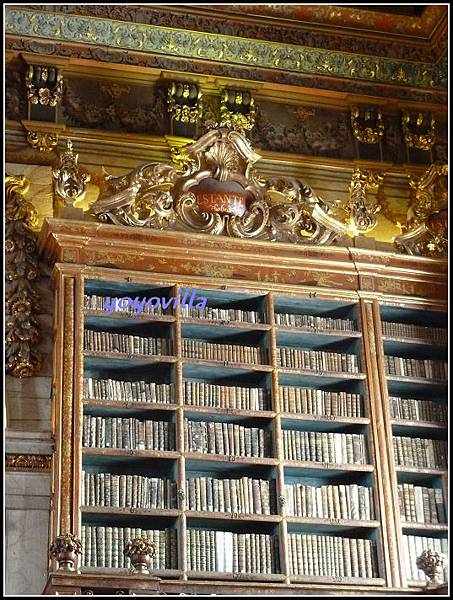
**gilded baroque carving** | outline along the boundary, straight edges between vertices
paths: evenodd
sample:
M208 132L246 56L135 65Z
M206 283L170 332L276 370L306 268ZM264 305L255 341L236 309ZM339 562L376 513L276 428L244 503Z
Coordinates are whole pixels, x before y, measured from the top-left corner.
M7 454L5 456L5 471L28 471L45 472L50 471L52 458L50 455L29 455Z
M446 257L448 253L448 182L447 178L448 172L448 165L435 163L420 177L411 177L409 181L411 192L407 217L407 221L402 228L402 234L395 238L395 244L398 249L409 254L437 257Z
M358 106L351 107L351 124L354 137L360 142L368 144L375 144L380 142L383 137L385 129L381 110L377 109L375 112L370 109L365 109L363 116L363 120L360 119L360 110ZM374 121L374 126L371 125Z
M402 128L405 142L408 147L426 151L429 151L433 147L437 140L436 129L436 121L434 116L427 117L422 113L418 113L415 115L407 111L404 111L402 117ZM415 127L419 132L412 131L410 126Z
M202 94L197 85L192 83L182 82L172 82L168 88L167 101L168 113L174 121L185 123L196 123L201 119L203 112Z
M72 206L75 200L84 194L86 187L86 183L90 180L90 176L86 173L80 173L78 165L78 154L74 153L71 139L67 139L65 151L60 156L59 166L53 169L54 188L59 197L62 198L67 206Z
M372 230L376 225L376 213L380 211L379 192L383 179L383 175L370 171L356 168L353 172L349 189L350 199L345 208L347 217L346 222L347 232L351 235L358 235L366 233ZM372 198L366 193L371 190L377 191L376 196Z
M221 96L220 113L220 127L226 127L244 132L250 130L254 127L256 114L255 102L250 92L238 90L224 89Z
M91 212L101 220L126 225L143 226L161 229L168 228L241 238L248 238L309 244L326 244L332 242L341 230L341 225L330 216L328 207L307 184L290 177L262 180L253 168L260 157L241 133L224 128L210 130L198 140L179 151L184 159L185 169L183 173L175 167L160 163L149 163L135 169L131 174L120 177L106 176L106 190L91 207Z
M39 296L31 285L39 276L39 268L35 235L29 230L36 225L37 215L32 205L23 198L29 185L25 177L7 175L5 181L5 218L6 222L5 241L5 273L7 285L6 292L6 371L19 378L35 376L39 371L42 357L36 349L40 335L39 326L36 316L39 310Z
M39 104L54 107L60 103L63 92L63 76L60 69L50 66L29 65L26 74L26 79L27 97L29 102L34 105Z
M59 138L58 134L40 131L28 131L27 137L27 141L33 148L38 150L41 152L50 152L55 148L58 143Z

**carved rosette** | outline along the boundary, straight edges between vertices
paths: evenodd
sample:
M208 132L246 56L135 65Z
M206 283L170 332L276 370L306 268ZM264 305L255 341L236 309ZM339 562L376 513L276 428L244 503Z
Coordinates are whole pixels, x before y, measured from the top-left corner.
M26 73L26 79L27 97L29 102L34 105L40 104L46 106L54 107L58 105L62 99L63 89L63 76L60 70L54 67L34 65L30 65Z
M69 532L56 537L50 547L49 553L50 557L56 560L59 564L58 570L72 572L77 571L76 567L78 559L78 555L81 555L82 551L82 545L79 539Z
M129 558L131 561L133 572L141 574L149 574L149 567L151 560L156 554L156 547L154 543L147 538L141 537L130 540L124 549L124 555Z
M419 178L412 177L409 181L411 192L406 224L402 228L402 234L395 238L395 245L398 250L411 254L442 258L448 255L448 183L447 179L448 171L448 166L444 164L434 164Z
M427 151L431 150L437 140L436 129L436 121L433 115L427 118L422 113L412 114L405 110L402 115L402 129L405 143L410 148L415 148L421 150Z
M429 549L423 551L416 561L417 568L423 571L427 578L429 579L428 586L436 587L441 582L441 578L443 571L448 565L448 560L445 554Z
M370 109L366 109L364 112L363 119L360 118L361 116L360 110L358 106L351 107L351 125L354 136L359 142L369 144L375 144L380 142L383 137L385 129L381 110L378 108L374 115Z
M168 228L214 235L309 244L330 244L342 231L341 224L330 216L328 206L316 196L310 186L294 178L286 177L268 180L261 179L254 169L254 164L260 159L242 133L226 128L218 128L209 131L198 140L179 150L177 155L185 159L176 166L159 163L148 163L121 177L106 176L104 191L91 207L91 212L103 221L111 221L118 224L164 229Z
M226 89L222 91L220 107L220 127L227 127L242 132L253 129L256 118L256 111L255 102L250 92L238 90Z
M192 83L174 82L168 87L167 98L167 109L170 116L173 120L178 122L195 124L200 120L203 113L202 94L197 85Z
M38 322L36 316L39 311L39 296L31 285L39 276L39 266L37 257L36 238L29 228L36 225L37 216L34 207L23 198L29 185L25 177L19 176L6 176L5 183L6 198L5 203L5 216L6 222L5 241L6 283L6 371L19 378L35 376L41 367L41 354L36 350L40 335Z
M63 199L66 205L72 206L75 200L84 194L86 187L86 183L90 181L90 176L86 173L80 173L78 165L78 154L74 153L71 139L67 139L65 152L61 154L58 168L53 169L54 188L59 197Z

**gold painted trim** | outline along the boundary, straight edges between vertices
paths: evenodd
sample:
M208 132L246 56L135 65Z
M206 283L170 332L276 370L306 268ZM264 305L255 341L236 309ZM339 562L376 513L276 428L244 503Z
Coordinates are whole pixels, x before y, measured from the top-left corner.
M52 455L15 454L5 454L5 470L8 471L43 472L51 472Z

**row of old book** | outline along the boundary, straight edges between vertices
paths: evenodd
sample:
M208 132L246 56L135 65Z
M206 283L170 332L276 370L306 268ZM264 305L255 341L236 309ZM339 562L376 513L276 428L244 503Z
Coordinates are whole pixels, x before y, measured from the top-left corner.
M431 488L409 484L398 484L398 496L401 516L404 521L431 524L441 524L446 523L446 516L443 495L441 488Z
M194 421L185 418L184 437L186 452L195 452L248 457L271 457L272 451L271 432L258 427L245 427L235 423Z
M172 354L173 343L171 339L165 338L143 337L135 335L112 333L104 331L96 331L85 328L84 343L84 350L96 352L114 352L130 354L151 355L168 355Z
M292 327L300 327L318 330L353 331L357 331L357 327L356 322L350 319L346 319L327 317L315 316L307 314L275 313L275 324Z
M188 358L222 361L235 362L250 364L267 364L267 350L263 347L232 344L204 342L204 341L184 338L182 341L182 347L183 355Z
M446 362L432 360L430 359L417 359L386 355L384 358L386 371L387 375L406 376L432 379L439 380L443 380L447 379L448 373L448 366Z
M151 559L150 569L176 569L178 560L177 553L177 531L172 529L158 530L146 530L139 528L104 526L82 525L81 532L82 551L81 562L81 567L114 568L131 568L130 559L124 556L123 549L130 540L140 537L145 537L155 544L156 553Z
M82 446L89 448L119 448L141 450L167 451L175 449L175 424L163 421L141 420L134 418L106 417L83 415Z
M343 577L374 578L378 576L375 544L372 540L352 537L352 538L327 535L288 533L289 574L310 576L333 577Z
M143 304L140 299L134 302L123 302L121 297L90 295L84 295L84 310L89 311L112 311L133 314L138 314L138 305L140 305L140 314L147 314L156 316L160 316L164 314L171 314L171 310L163 309L160 303L144 302Z
M389 399L390 412L391 418L396 419L445 423L447 422L447 405L443 403L439 402L403 398L390 396Z
M220 385L210 384L198 381L184 381L184 396L186 404L197 406L238 409L258 411L263 410L271 410L271 397L270 390L260 388Z
M201 571L268 574L277 573L279 569L278 556L278 538L274 535L251 533L237 533L225 531L218 531L195 529L187 529L187 567L189 571Z
M130 401L157 403L171 403L175 401L175 383L168 384L164 383L147 382L142 380L134 381L129 381L109 379L95 379L90 377L83 380L83 393L85 399L101 400Z
M404 558L406 570L406 576L408 580L427 582L427 578L424 572L416 566L417 558L421 555L423 551L429 549L435 552L442 553L448 556L448 539L443 539L409 535L402 535ZM438 574L438 582L446 581L446 569Z
M367 464L367 456L366 439L363 434L337 433L325 432L312 432L288 430L282 430L283 453L286 460L344 464Z
M279 366L291 368L306 369L317 371L330 371L359 373L359 364L358 357L354 354L306 350L290 347L277 347L277 361Z
M356 484L344 485L327 485L317 486L298 484L285 484L286 512L288 516L312 517L322 519L337 519L370 520L374 519L374 509L372 488Z
M189 318L211 320L234 321L253 324L256 323L264 323L265 319L264 315L256 311L246 310L231 308L221 308L215 307L195 308L190 306L190 304L181 305L181 316Z
M363 417L364 415L363 399L360 394L341 391L337 392L308 388L301 388L290 386L280 386L280 408L281 412L326 416Z
M176 482L169 479L126 474L96 473L82 471L81 482L81 503L85 506L128 507L152 509L159 509L176 508Z
M382 333L385 335L394 337L417 338L442 343L446 343L448 338L447 333L447 329L443 328L422 326L413 324L389 322L387 321L382 321Z
M438 468L442 469L447 467L447 453L448 449L446 441L421 438L417 438L398 436L393 436L393 448L396 465L408 467L429 468Z

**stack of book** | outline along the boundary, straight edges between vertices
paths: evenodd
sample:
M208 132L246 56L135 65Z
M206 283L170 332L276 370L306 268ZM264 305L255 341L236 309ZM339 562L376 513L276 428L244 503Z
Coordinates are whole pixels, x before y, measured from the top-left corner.
M128 418L102 417L83 415L83 432L82 443L84 447L107 448L122 448L140 450L152 450L163 451L175 449L175 433L173 423L166 422Z
M421 360L421 359L406 358L395 356L389 356L385 355L385 365L387 375L407 376L412 377L425 378L437 380L446 380L448 375L448 366L446 362L430 360L430 359Z
M373 497L371 488L365 486L353 484L349 485L329 485L317 486L298 484L285 484L286 512L288 516L311 517L325 519L339 519L370 520L374 518Z
M248 457L271 457L271 433L259 427L245 427L237 424L194 421L186 419L184 431L186 452L195 452Z
M289 549L289 565L291 574L311 576L334 577L352 577L373 578L377 577L377 569L375 551L375 544L371 540L359 538L352 538L324 535L318 535L291 533L288 535Z
M172 403L175 399L175 386L173 383L169 384L158 384L154 382L147 382L142 380L136 381L128 381L108 379L94 379L90 377L83 380L83 393L85 399L121 401L131 401L157 403Z
M334 392L317 389L307 388L301 388L289 386L280 386L280 407L282 412L326 416L360 417L364 416L362 397L360 394L344 392Z
M389 396L391 418L396 419L446 423L447 419L447 408L446 404L437 402L403 398Z
M82 525L81 532L82 552L81 567L130 568L130 560L124 556L123 551L126 544L132 539L140 537L145 537L155 544L156 554L151 560L150 569L177 569L177 561L176 531L171 529L159 530L143 530L139 528L102 526Z
M192 358L250 364L266 364L267 361L265 348L253 346L219 343L212 343L199 340L182 339L183 355L188 358Z
M244 477L236 479L218 479L210 477L198 477L186 480L186 490L187 506L189 510L200 511L210 511L245 514L258 514L271 515L271 506L274 507L274 499L271 493L271 481Z
M159 302L158 306L155 298L152 303L151 299L144 302L145 298L136 300L134 299L131 303L123 302L121 297L117 298L108 296L102 296L92 295L90 296L84 295L84 309L87 311L106 311L111 312L113 307L114 312L118 312L130 314L147 314L155 316L160 316L169 312L171 312L171 309L163 309ZM106 297L107 299L107 307L106 304Z
M103 473L94 473L82 471L81 484L81 502L85 506L128 507L158 509L176 508L176 482L167 479L146 477L139 475L134 475Z
M394 337L415 338L442 343L446 343L448 338L446 329L442 328L421 326L412 324L388 322L389 321L382 321L382 331L384 335Z
M430 468L438 468L442 469L447 467L447 442L442 440L435 440L429 439L394 436L393 441L394 456L397 465L409 467Z
M98 352L114 352L130 354L151 355L168 355L172 353L172 340L165 338L142 337L134 335L119 334L102 331L97 331L86 329L84 339L84 350Z
M288 347L278 347L277 354L278 364L283 367L303 369L308 369L318 371L333 371L359 373L358 357L353 354L305 350Z
M446 523L446 516L442 490L438 488L431 488L409 484L398 484L398 494L401 518L407 522L412 522L432 524L441 524Z
M278 572L278 545L276 537L272 535L252 533L238 533L193 529L188 529L187 542L187 557L188 569L194 571L215 571L219 572L272 574Z
M263 315L255 311L251 311L231 308L219 308L207 307L203 309L190 307L189 303L181 306L181 315L184 317L200 319L234 321L246 323L264 323Z
M417 568L416 563L417 558L421 555L423 551L429 549L444 554L448 556L448 539L442 539L408 535L403 535L403 547L406 569L406 575L409 580L427 582L427 578L423 571ZM447 572L445 568L444 573L439 576L439 581L447 581Z
M186 404L194 406L202 406L220 408L228 408L257 411L264 410L270 410L270 391L262 388L257 388L233 386L209 384L197 381L184 381L184 395Z
M351 464L367 464L367 453L365 436L362 434L353 434L318 432L311 432L288 430L282 430L283 438L283 446L284 456L286 460L297 461L310 461L326 463Z
M304 314L275 313L275 323L278 325L282 325L292 327L300 327L321 330L353 331L357 331L357 326L355 321L348 319L342 319L336 318L315 316Z

